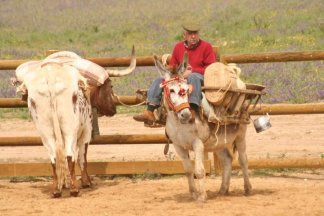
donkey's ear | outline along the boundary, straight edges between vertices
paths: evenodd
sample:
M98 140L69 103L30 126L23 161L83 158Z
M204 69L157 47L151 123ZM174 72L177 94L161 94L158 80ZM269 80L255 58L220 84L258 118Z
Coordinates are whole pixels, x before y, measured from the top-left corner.
M155 54L154 56L154 61L155 65L158 70L159 74L160 72L161 77L166 77L166 76L170 77L170 75L171 75L169 70L165 68L165 67L162 63Z
M182 76L186 70L188 65L188 54L186 51L184 54L182 63L180 64L177 70L177 73Z

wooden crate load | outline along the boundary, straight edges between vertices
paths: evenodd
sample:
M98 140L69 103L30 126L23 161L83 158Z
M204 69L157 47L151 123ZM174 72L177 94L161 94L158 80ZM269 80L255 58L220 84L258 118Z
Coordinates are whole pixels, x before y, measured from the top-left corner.
M230 64L226 65L222 63L217 62L210 65L206 68L204 76L204 85L203 90L208 101L213 107L218 120L220 124L243 123L250 123L248 109L252 102L257 103L262 95L266 93L263 92L265 86L254 84L250 84L244 83L239 77L242 70L235 65L237 64Z

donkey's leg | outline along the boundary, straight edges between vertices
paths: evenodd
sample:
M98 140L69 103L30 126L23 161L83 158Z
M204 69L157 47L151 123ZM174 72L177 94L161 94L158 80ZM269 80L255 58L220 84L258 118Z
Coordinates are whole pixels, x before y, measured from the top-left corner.
M194 141L193 145L193 149L195 154L195 175L198 180L198 189L199 187L198 201L202 201L202 202L206 201L207 196L205 188L205 177L204 158L204 147L203 142L199 139L198 138Z
M194 199L197 199L197 191L196 186L194 180L194 176L193 172L194 172L193 166L190 160L189 155L189 151L175 144L173 145L177 153L182 160L183 165L184 169L186 175L188 180L189 190L190 193Z
M242 170L244 181L244 187L245 195L250 195L252 192L252 188L251 184L249 180L248 169L248 165L246 151L246 143L245 138L237 137L239 138L235 140L235 145L238 152L238 159Z
M221 186L219 192L219 194L223 195L227 195L229 190L230 181L232 168L232 159L227 149L225 148L224 148L217 152L217 154L220 159L221 164L222 168L222 181Z

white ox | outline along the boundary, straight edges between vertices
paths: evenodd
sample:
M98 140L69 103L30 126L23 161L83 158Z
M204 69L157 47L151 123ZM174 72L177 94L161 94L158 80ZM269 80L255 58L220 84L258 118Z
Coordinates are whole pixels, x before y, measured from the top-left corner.
M49 60L45 60L35 66L16 82L17 90L28 91L28 106L34 122L44 145L48 151L53 169L53 179L52 192L54 197L60 197L64 183L70 186L70 195L77 196L79 192L75 172L75 161L78 160L81 170L81 177L82 187L89 187L91 182L87 172L87 149L91 139L92 122L92 116L90 100L90 94L86 79L81 75L79 70L72 65ZM98 109L99 113L112 116L117 112L113 101L112 92L109 77L103 85L95 88L91 93L91 100ZM117 71L115 70L106 70L107 74L113 74L114 76L125 75L133 71L136 65L136 60L133 47L131 65L126 69ZM66 181L68 176L70 176L70 181Z

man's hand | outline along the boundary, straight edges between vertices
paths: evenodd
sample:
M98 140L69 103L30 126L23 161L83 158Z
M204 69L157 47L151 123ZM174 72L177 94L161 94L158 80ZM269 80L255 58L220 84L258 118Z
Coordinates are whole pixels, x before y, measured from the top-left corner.
M186 79L192 72L192 67L189 65L188 65L185 72L184 71L183 77Z

